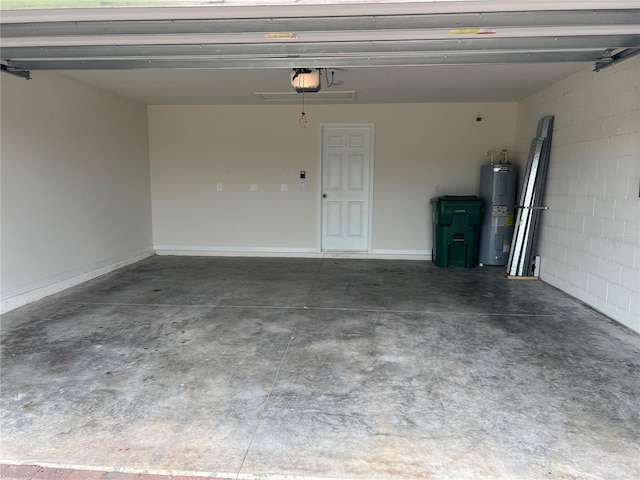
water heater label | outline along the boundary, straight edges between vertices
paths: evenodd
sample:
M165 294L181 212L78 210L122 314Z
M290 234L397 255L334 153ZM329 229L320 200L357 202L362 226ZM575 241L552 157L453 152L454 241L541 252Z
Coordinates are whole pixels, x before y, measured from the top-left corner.
M492 208L492 223L491 221L493 227L501 227L506 225L506 221L508 213L508 205L493 205Z
M497 216L505 216L509 213L507 211L509 206L505 205L494 205L492 208L492 215Z

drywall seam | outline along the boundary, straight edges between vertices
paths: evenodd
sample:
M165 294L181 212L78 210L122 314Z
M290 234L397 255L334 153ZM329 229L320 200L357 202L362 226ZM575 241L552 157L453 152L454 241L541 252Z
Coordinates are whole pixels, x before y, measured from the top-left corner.
M32 285L21 288L19 293L10 294L10 296L4 296L0 302L0 313L4 314L10 311L59 292L106 274L154 255L156 253L152 250L147 250L139 254L112 262L89 271L78 274L63 274L46 280L50 283L42 286L39 281L37 285Z

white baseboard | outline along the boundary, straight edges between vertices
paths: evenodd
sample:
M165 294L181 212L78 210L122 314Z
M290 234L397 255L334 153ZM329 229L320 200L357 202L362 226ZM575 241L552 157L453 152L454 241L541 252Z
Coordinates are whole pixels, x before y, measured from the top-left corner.
M431 251L423 250L397 249L372 249L371 256L375 258L386 259L394 259L417 260L431 260L432 256Z
M178 246L158 245L154 247L157 255L198 256L256 257L280 257L303 258L343 258L366 259L391 259L414 260L431 260L431 253L423 250L376 249L370 252L323 252L316 249L300 248L243 247Z
M219 247L199 246L176 246L158 245L153 247L157 255L197 256L219 256L242 257L319 257L322 255L314 249L300 248L253 247L231 247L223 246Z
M139 261L154 255L156 253L152 250L148 250L133 256L117 259L113 259L93 266L92 270L80 273L76 271L68 272L41 280L22 287L18 290L4 294L0 304L0 313L4 314L10 311L77 285Z

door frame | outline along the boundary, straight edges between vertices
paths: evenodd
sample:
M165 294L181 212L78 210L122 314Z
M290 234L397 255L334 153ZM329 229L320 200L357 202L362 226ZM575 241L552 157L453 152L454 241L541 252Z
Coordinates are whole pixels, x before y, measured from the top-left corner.
M370 133L369 146L370 150L369 179L368 217L367 250L368 255L372 253L373 233L373 196L374 174L374 163L375 127L375 123L319 123L318 128L318 170L317 190L318 194L317 199L317 252L322 253L322 227L323 223L322 210L322 191L323 169L322 157L323 153L323 133L325 128L368 128Z

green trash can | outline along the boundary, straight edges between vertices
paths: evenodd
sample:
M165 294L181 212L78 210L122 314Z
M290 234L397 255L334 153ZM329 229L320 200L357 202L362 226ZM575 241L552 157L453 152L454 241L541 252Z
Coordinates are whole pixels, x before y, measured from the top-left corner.
M445 196L431 198L433 222L433 244L432 259L436 265L444 267L455 266L471 268L475 266L477 262L480 228L483 215L483 207L482 200L476 196Z

